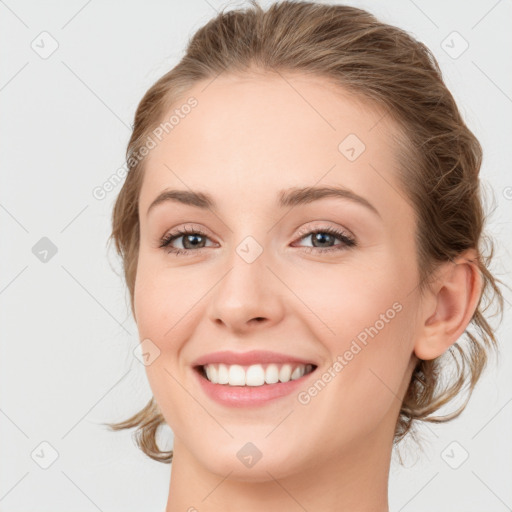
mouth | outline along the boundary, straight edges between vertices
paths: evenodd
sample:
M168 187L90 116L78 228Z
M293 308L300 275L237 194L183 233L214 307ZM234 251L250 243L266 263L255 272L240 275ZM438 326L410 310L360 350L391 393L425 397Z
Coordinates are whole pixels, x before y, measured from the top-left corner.
M300 364L296 363L279 363L256 364L245 366L236 364L212 363L194 366L192 371L197 377L200 388L206 397L224 407L233 408L247 408L262 407L270 403L295 397L300 387L305 387L316 371L318 365L312 364Z
M280 398L293 397L298 388L306 385L307 381L311 379L318 367L317 361L288 354L259 350L253 350L244 352L221 351L204 355L192 362L191 367L201 389L205 396L223 406L234 407L263 406Z
M288 363L276 363L243 365L235 364L213 363L195 366L194 369L202 378L213 384L221 385L231 387L255 387L282 384L297 380L314 372L317 367L315 364L303 364L292 362Z

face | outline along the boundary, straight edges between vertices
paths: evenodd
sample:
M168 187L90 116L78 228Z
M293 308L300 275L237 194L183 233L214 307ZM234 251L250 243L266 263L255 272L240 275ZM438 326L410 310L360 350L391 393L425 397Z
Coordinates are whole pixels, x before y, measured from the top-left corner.
M413 210L404 198L394 172L397 166L391 134L395 130L391 120L351 95L319 78L287 75L287 81L279 76L237 77L224 75L211 82L197 83L184 98L195 97L197 104L146 157L145 174L139 200L140 246L134 296L135 312L140 338L153 347L146 369L153 394L175 437L175 453L185 454L205 470L243 480L268 480L268 473L283 477L340 457L349 459L366 451L387 449L391 443L401 399L407 387L414 362L414 318L418 305ZM170 190L203 194L191 201L175 193L149 208L161 193ZM202 371L219 380L220 384L207 381ZM328 188L343 191L326 193Z

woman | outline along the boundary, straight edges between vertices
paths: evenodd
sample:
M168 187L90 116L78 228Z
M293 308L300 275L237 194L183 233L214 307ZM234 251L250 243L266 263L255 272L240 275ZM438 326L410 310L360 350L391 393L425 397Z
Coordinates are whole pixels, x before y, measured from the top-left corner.
M497 339L483 314L483 296L502 306L502 296L481 249L484 219L478 175L482 157L481 145L465 124L430 51L404 31L380 22L366 11L352 7L299 2L278 2L265 11L254 0L248 9L221 13L195 33L181 62L152 86L139 104L127 152L128 176L114 206L112 238L122 259L153 398L143 410L113 429L138 427L138 444L149 457L173 465L166 512L182 510L313 510L388 511L387 487L392 448L422 421L446 421L459 415L465 405L442 419L431 415L457 395L467 381L471 392ZM159 427L166 422L175 434L173 452L160 452L154 437ZM449 360L457 361L458 373L443 382Z

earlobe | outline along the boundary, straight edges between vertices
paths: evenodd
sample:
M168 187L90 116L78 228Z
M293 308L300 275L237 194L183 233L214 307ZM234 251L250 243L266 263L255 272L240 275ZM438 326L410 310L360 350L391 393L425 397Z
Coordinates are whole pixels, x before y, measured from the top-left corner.
M482 289L482 277L476 261L476 252L472 249L467 251L452 262L447 262L439 273L439 277L429 297L428 304L429 310L425 309L425 314L420 320L420 332L416 340L414 352L417 357L423 360L431 360L440 356L459 339L470 322L479 301Z

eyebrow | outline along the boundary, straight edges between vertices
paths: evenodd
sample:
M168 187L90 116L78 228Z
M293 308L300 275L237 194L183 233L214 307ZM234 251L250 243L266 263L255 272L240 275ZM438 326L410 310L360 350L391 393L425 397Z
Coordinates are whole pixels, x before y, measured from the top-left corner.
M321 199L331 197L335 197L349 200L365 207L371 211L379 217L381 216L377 209L365 198L348 189L344 188L328 186L322 187L314 187L292 188L280 191L278 195L278 206L282 208L308 204ZM216 210L216 205L215 200L207 193L186 190L164 189L154 200L149 207L146 215L159 204L170 201L203 209Z

